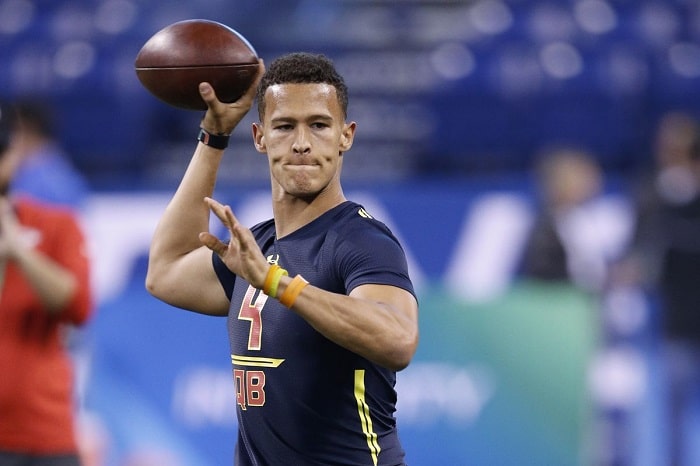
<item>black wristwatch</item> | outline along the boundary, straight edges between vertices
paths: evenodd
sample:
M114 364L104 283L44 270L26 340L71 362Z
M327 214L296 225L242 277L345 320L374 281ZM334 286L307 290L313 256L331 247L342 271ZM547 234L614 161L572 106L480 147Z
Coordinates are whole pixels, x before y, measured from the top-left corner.
M218 135L212 134L208 132L205 129L201 128L200 129L197 140L210 147L223 150L228 146L230 135Z

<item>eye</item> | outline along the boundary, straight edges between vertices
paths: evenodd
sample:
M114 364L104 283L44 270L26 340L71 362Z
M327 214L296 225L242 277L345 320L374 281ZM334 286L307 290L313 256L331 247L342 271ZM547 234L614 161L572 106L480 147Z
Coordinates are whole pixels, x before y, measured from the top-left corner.
M292 129L293 128L291 124L281 124L274 126L274 129L280 131L288 131Z
M323 122L315 122L311 124L311 126L312 128L319 129L327 128L329 126L327 123Z

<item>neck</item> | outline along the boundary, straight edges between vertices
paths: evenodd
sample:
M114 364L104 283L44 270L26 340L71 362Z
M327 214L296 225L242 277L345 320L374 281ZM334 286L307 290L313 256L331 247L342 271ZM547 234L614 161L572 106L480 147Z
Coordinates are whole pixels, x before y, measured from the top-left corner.
M287 194L277 198L273 197L273 212L275 220L277 238L281 238L293 232L309 223L335 207L346 201L343 191L339 189L336 193L328 193L322 192L309 199L296 197L291 196Z

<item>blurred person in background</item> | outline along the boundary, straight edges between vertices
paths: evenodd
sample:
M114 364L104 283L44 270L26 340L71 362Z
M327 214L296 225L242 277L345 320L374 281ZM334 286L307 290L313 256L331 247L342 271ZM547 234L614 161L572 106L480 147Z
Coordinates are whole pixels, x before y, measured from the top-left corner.
M22 155L17 151L8 149L16 120L16 114L11 106L3 103L0 107L0 375L0 466L76 466L80 464L75 435L74 379L72 363L64 345L64 329L84 324L93 310L89 276L90 272L85 239L74 212L69 208L42 203L25 196L15 196L11 189L12 181L22 161Z
M20 98L13 104L17 110L18 118L9 150L18 161L18 165L11 183L12 193L28 195L40 200L70 206L77 209L82 208L89 190L88 182L83 175L74 165L62 146L56 134L55 110L43 101L30 98Z
M625 227L618 223L625 220L619 216L619 208L614 203L604 202L604 175L598 163L592 154L577 147L555 147L542 152L535 167L536 185L539 191L539 200L533 225L525 245L521 266L521 276L542 281L568 283L586 291L599 292L603 289L608 278L609 265L614 256L621 251Z
M635 284L646 290L659 304L666 384L663 388L667 394L665 409L668 415L668 451L671 465L698 464L699 458L689 459L690 439L688 428L692 425L689 415L697 415L697 403L700 399L700 125L695 117L682 112L670 112L662 116L658 123L654 144L654 168L640 182L635 196L637 221L631 247L617 274L617 280Z
M614 265L624 253L628 245L632 226L632 217L626 196L606 192L604 172L593 154L579 146L551 148L542 152L535 167L535 180L540 200L533 225L524 252L521 274L526 279L569 286L590 295L599 322L597 347L587 367L587 377L591 382L588 388L592 403L592 453L598 465L627 465L633 453L630 441L630 404L635 402L636 385L625 384L624 401L620 401L614 380L639 380L639 367L622 358L623 364L617 364L621 341L600 316L607 313L607 304L611 292L610 281Z

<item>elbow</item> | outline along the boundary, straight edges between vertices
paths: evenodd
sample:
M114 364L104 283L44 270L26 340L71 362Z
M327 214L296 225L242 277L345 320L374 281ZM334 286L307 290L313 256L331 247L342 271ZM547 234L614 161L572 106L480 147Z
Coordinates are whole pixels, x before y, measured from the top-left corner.
M390 370L395 372L399 372L405 369L410 363L411 358L406 358L408 359L396 359L389 363L384 365Z
M412 359L412 355L398 355L385 362L383 365L387 368L395 372L399 372L405 369L410 363Z
M48 309L51 314L57 315L76 326L81 326L85 324L89 318L93 310L93 304L90 283L86 280L81 283L75 281L67 292L67 297L60 299L57 303L48 303Z
M418 337L417 333L407 338L402 342L396 345L394 349L388 356L390 356L384 364L390 370L397 372L401 371L408 367L414 356L417 349L418 341Z
M158 299L162 299L164 290L167 286L167 281L169 277L168 271L172 271L174 264L170 261L152 245L149 251L144 285L147 292Z
M161 280L159 279L159 275L155 272L153 267L149 264L146 275L144 283L146 289L148 293L155 297L159 298L161 295Z
M145 288L149 294L154 295L155 285L154 281L150 275L147 275L145 279L144 284Z
M145 290L151 295L161 301L171 304L175 304L182 288L181 283L174 279L173 275L167 273L167 268L161 267L155 267L149 265L144 282Z
M155 297L159 297L159 292L158 281L153 273L149 270L146 275L144 284L146 289L148 293Z
M85 324L91 316L94 308L94 304L89 285L85 285L77 294L73 301L73 305L75 310L75 316L73 321L75 325L81 326Z

